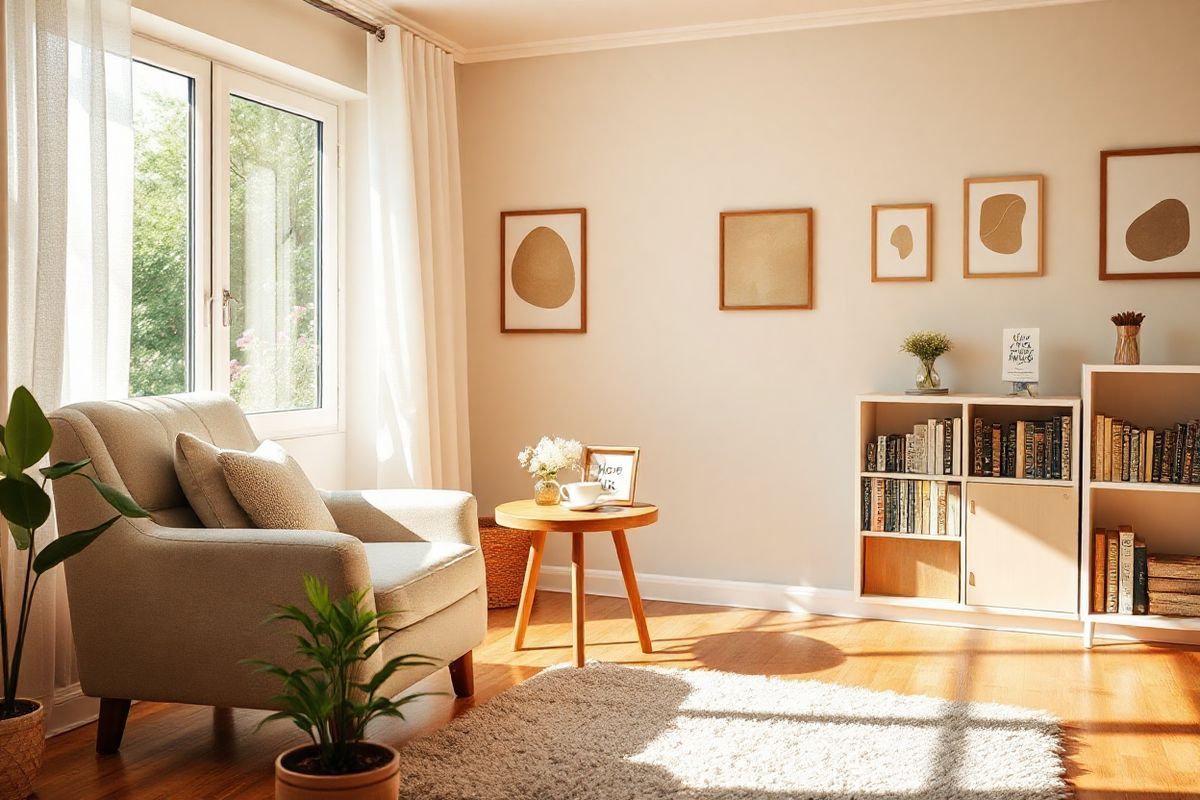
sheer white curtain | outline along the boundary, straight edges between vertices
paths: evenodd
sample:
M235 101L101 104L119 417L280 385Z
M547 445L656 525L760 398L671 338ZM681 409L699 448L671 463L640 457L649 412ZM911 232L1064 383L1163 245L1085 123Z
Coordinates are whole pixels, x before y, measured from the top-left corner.
M388 26L384 42L368 35L368 88L367 111L369 190L371 329L352 358L373 358L374 366L361 389L374 397L368 413L350 418L351 440L370 444L374 460L367 470L351 468L351 479L380 487L469 488L470 476L466 385L466 317L457 117L453 58L435 46L395 26Z
M130 330L133 148L131 117L130 0L5 0L8 122L9 304L9 388L26 384L46 410L77 400L127 395ZM22 693L42 700L50 713L55 689L76 681L60 571L42 578L25 651ZM7 535L3 537L5 585L14 586L24 573L25 563ZM40 535L54 537L53 525L47 523Z

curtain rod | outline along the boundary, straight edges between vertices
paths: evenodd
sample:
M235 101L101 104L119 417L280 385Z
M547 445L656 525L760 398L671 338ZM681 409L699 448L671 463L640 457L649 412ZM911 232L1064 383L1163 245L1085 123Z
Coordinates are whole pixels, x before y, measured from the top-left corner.
M323 0L302 0L309 5L334 16L372 34L381 42L386 37L384 28L370 21L359 18Z

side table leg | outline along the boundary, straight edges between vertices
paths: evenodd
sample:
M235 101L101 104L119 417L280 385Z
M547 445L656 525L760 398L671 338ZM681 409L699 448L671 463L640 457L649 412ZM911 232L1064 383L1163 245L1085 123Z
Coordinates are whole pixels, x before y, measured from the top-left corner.
M642 652L647 653L653 653L652 644L637 583L636 577L624 530L614 530L612 536L629 601L631 612L635 623Z
M523 646L535 596L547 535L546 531L533 531L531 537L531 544L520 602L518 608L513 640L513 651L520 650Z
M574 659L576 667L583 667L585 662L584 624L585 620L584 561L584 534L580 532L572 532L572 619L574 635L573 644Z

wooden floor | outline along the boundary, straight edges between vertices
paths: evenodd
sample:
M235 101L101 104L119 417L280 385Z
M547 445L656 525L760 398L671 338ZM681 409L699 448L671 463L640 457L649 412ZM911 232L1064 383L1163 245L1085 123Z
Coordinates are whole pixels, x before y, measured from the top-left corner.
M588 598L588 657L615 662L786 676L955 699L1003 702L1047 709L1064 720L1068 730L1069 776L1079 798L1186 798L1200 800L1200 651L1177 647L1101 642L1090 652L1082 650L1078 639L654 602L645 603L657 653L643 656L624 599ZM44 800L92 798L272 798L272 759L280 750L302 741L300 733L284 722L253 732L262 712L143 703L134 705L120 755L99 758L93 751L94 724L51 739L36 796ZM571 659L569 596L542 591L538 596L524 652L510 652L513 609L492 611L487 641L475 654L477 693L473 700L427 699L407 723L380 723L372 737L395 745L430 731L548 666ZM445 670L427 680L421 688L449 691L449 678Z

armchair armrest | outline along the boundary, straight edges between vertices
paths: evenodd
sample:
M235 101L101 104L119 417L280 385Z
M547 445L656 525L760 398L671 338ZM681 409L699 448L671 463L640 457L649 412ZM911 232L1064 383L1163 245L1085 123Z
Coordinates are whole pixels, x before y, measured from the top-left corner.
M453 543L479 547L479 539L477 505L474 496L466 492L446 490L414 490L405 489L323 492L323 497L340 530L366 542L387 542L420 541Z
M68 588L83 691L88 695L269 709L280 687L276 679L256 672L242 660L255 657L286 665L297 663L289 625L263 625L280 603L307 607L302 578L310 574L327 582L334 597L372 586L362 542L348 535L321 531L291 530L167 528L143 521L122 520L93 546L68 562ZM364 602L374 608L374 597L368 592Z

